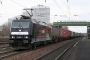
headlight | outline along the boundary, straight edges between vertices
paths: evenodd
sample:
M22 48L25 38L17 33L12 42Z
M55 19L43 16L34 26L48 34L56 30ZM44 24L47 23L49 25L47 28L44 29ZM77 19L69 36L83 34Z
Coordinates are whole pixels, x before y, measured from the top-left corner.
M28 38L28 36L25 36L25 38Z
M15 38L15 36L12 36L12 38Z

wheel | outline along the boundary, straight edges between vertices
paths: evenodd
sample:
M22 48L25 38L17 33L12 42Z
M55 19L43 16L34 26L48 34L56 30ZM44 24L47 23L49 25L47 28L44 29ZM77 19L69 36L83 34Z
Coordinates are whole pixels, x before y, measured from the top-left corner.
M46 45L46 41L44 41L44 45Z
M34 43L34 49L36 49L37 45L38 44Z

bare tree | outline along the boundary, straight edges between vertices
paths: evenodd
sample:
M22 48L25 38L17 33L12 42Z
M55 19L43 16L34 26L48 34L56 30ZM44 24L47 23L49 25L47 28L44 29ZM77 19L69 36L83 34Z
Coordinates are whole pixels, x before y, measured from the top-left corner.
M0 35L3 36L9 36L10 32L10 30L11 24L9 23L4 23L2 26L2 30Z

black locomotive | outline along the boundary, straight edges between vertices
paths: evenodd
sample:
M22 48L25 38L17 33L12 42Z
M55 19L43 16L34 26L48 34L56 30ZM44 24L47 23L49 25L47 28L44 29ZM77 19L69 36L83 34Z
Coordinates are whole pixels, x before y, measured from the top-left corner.
M37 43L39 44L42 43L46 43L46 41L50 41L51 39L50 33L50 29L51 28L47 27L47 24L43 22L38 21L40 22L35 21L37 20L25 19L20 19L18 20L13 20L11 28L10 36L9 45L15 48L21 49L26 48L30 48L32 46L36 47Z

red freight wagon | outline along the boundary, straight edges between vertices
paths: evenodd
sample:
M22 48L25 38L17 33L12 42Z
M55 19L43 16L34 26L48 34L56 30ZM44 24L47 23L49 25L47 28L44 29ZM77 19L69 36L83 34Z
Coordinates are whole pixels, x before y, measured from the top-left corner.
M59 38L64 38L64 29L60 28L59 29Z
M64 30L64 38L68 38L69 36L69 31L68 30Z

